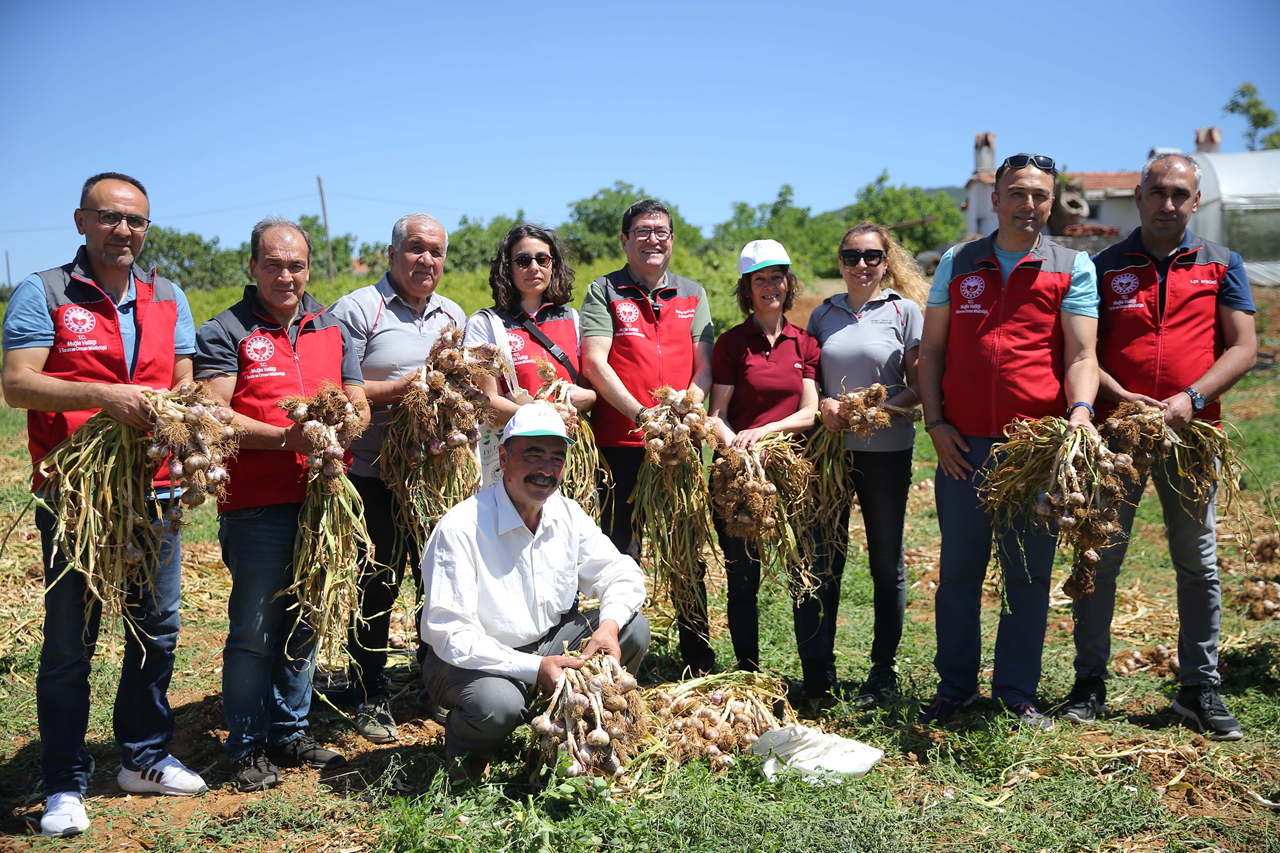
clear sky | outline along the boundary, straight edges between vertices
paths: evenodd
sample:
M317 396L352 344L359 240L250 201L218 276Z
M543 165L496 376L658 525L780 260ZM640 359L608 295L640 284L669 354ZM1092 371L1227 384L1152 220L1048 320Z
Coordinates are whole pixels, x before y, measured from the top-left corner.
M315 176L323 175L332 230L386 242L395 217L422 209L452 226L462 214L487 218L522 208L533 221L562 222L569 204L621 179L675 202L688 220L706 228L727 218L733 201L770 202L783 182L794 185L797 203L820 211L842 206L887 167L893 182L930 186L962 184L972 170L973 133L995 131L999 157L1023 150L1048 154L1075 170L1136 169L1152 145L1193 148L1193 129L1215 123L1224 129L1223 151L1242 150L1243 119L1221 113L1236 85L1251 79L1272 108L1280 108L1280 3L1271 0L1147 3L1085 0L1077 3L838 2L416 3L81 2L0 0L0 248L10 253L13 279L68 261L81 240L71 224L80 184L92 173L109 169L133 174L148 186L155 222L240 244L261 215L319 213Z

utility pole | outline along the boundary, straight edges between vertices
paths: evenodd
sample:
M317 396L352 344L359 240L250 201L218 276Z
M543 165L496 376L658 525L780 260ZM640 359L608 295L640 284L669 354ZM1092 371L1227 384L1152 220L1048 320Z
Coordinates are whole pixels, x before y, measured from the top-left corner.
M324 195L323 185L321 177L317 175L317 180L322 208L322 214L325 231L327 263L328 265L328 278L333 279L335 274L332 253L329 224L327 217L327 210Z
M6 275L8 287L12 290L12 286L10 269L9 254L7 250L5 251L6 267Z

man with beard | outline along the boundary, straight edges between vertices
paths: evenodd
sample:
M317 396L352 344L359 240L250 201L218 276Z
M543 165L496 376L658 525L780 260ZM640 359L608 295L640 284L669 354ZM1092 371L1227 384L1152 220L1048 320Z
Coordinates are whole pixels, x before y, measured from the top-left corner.
M447 512L437 524L424 550L422 570L426 590L420 631L431 649L422 666L423 684L446 712L446 755L461 762L462 774L476 780L486 775L490 755L526 717L535 684L550 694L565 667L580 667L584 659L602 649L634 673L647 651L650 638L649 623L639 611L646 595L643 576L634 559L621 553L577 503L558 492L570 443L561 416L545 402L521 406L504 428L499 454L503 479ZM578 595L600 599L600 609L585 614L577 610ZM588 642L581 658L564 656L565 647L576 648L584 639Z

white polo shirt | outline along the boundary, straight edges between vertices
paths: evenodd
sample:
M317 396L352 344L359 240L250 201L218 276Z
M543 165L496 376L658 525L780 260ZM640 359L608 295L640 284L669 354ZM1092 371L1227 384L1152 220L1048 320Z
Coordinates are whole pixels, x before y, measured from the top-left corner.
M601 599L600 616L624 627L644 603L646 592L642 571L632 558L621 554L580 506L557 491L544 503L537 531L528 530L500 481L451 509L438 521L423 552L422 571L425 590L421 626L423 636L440 659L455 666L506 676L531 684L536 681L541 656L516 650L541 638L574 606L578 594Z

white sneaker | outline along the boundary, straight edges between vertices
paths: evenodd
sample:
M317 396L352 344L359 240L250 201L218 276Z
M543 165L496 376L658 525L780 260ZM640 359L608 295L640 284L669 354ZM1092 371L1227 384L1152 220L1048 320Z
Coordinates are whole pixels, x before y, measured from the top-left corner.
M147 770L134 771L121 767L116 779L122 790L132 793L156 793L179 796L189 796L207 791L207 786L201 777L187 768L173 756L168 755Z
M84 805L82 795L74 792L59 792L48 797L44 813L40 822L42 834L46 836L68 836L80 834L89 828L90 824Z

